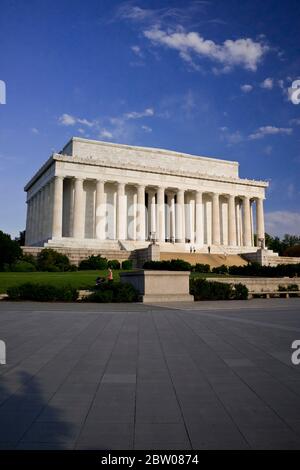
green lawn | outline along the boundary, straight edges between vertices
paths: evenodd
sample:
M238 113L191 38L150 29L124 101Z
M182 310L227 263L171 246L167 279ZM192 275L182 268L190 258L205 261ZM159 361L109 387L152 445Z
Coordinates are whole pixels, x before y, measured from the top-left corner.
M10 272L0 272L0 293L6 293L7 288L26 282L35 282L56 285L60 285L67 284L79 289L87 289L92 287L95 285L95 281L98 276L105 277L107 276L107 270L93 270L91 271L82 271L57 273L45 272L30 272L26 273ZM191 276L204 278L209 277L214 277L218 278L222 277L226 277L226 275L218 275L211 273L192 273ZM113 270L114 280L119 281L119 273L123 271Z
M35 282L56 285L68 284L79 289L84 289L93 287L95 285L95 281L98 276L107 277L107 270L100 271L96 270L91 271L64 272L62 273L42 272L30 272L26 273L10 272L0 272L0 293L5 293L8 287L14 286L26 282ZM119 280L119 274L123 270L117 271L113 271L114 280Z

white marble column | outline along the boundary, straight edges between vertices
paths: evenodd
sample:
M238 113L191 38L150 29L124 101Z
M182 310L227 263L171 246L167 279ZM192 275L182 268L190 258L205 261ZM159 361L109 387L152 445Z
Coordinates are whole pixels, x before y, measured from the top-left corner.
M73 219L73 237L79 239L83 239L85 232L85 214L84 199L83 182L83 178L75 178L74 185L74 209L73 214L74 212Z
M46 200L46 189L44 185L41 189L41 202L40 221L40 241L44 241L45 237L45 220L46 216L45 212Z
M228 202L228 245L231 246L236 246L236 215L235 196L233 195L229 195Z
M52 179L49 183L49 202L48 221L48 230L47 228L48 235L46 235L50 238L52 238L53 234L52 233L53 217L53 213L54 195L54 179Z
M176 222L177 232L176 237L178 242L183 243L185 243L185 206L184 195L185 193L183 189L179 189L177 192L176 216Z
M49 208L49 184L47 183L44 187L44 206L43 213L44 211L43 222L43 240L46 240L48 237L48 228Z
M125 183L123 183L119 182L117 188L117 239L120 240L125 240L127 231L126 226L127 221L126 202L125 197L126 199L125 192Z
M168 215L168 222L167 224L169 233L167 233L168 237L172 242L175 241L176 232L175 219L175 194L173 193L168 193L167 195Z
M257 246L259 246L259 239L265 239L265 231L264 216L263 199L259 197L256 201L256 222L257 242Z
M217 193L213 193L212 200L212 244L215 245L220 245L220 209L219 194Z
M158 228L158 239L161 243L165 242L165 195L165 191L164 187L159 187L157 193L157 208Z
M97 180L96 185L95 209L95 234L97 239L101 240L105 240L106 211L105 186L105 182L102 180Z
M149 190L148 193L148 207L150 219L149 230L150 240L153 236L157 237L156 228L157 230L156 217L156 203L155 190Z
M25 244L26 246L30 245L31 241L31 237L32 221L31 219L32 215L32 198L28 200L27 201L27 210L26 225L25 240Z
M201 191L197 191L196 194L196 211L195 209L196 215L196 224L195 222L196 228L196 244L202 246L204 241L203 236L204 232L203 221L203 194Z
M137 240L141 241L145 241L145 186L143 185L138 185L137 190Z
M37 219L36 223L37 229L37 237L36 242L38 242L38 244L41 240L41 236L42 220L42 194L41 189L40 189L37 194Z
M36 217L37 199L36 194L31 198L32 202L32 215L31 228L30 243L33 244L35 243L36 237Z
M52 238L62 238L62 225L63 203L63 176L54 176L53 203L52 227Z
M243 242L244 246L251 246L251 226L250 205L250 198L244 195L243 200Z

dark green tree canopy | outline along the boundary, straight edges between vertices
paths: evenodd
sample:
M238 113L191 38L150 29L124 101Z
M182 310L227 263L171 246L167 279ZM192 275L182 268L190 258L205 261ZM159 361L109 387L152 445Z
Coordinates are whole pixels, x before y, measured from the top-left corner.
M0 269L4 269L2 268L7 264L9 265L13 263L22 256L22 251L18 242L14 240L12 240L10 235L0 231Z

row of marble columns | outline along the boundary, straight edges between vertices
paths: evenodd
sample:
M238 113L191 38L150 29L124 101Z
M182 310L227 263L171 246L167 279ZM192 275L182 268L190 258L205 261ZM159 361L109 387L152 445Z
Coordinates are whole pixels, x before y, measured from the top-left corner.
M26 232L27 244L33 244L49 238L62 238L64 177L56 176L53 180L40 189L28 202L27 225ZM165 242L167 231L170 235L170 239L182 243L186 242L185 211L185 190L181 189L170 191L163 187L147 188L148 198L149 225L150 233L155 233L158 242ZM220 196L226 196L228 200L228 246L235 246L239 243L237 237L236 196L231 194L211 193L212 209L211 239L212 245L221 245ZM84 178L74 178L73 220L72 237L78 239L84 239L85 233ZM96 180L95 215L96 239L104 240L106 236L105 231L106 203L105 192L105 180ZM126 184L118 181L117 185L116 230L116 238L124 241L127 237L127 215L125 190ZM137 184L136 239L144 241L146 237L146 206L145 201L146 185ZM252 217L251 204L253 200L246 196L237 196L242 200L243 246L252 246ZM203 191L194 191L195 195L195 243L201 246L204 242L203 225ZM264 239L264 221L263 200L256 197L256 230L258 239ZM165 206L165 194L170 216L166 219Z
M26 238L26 245L32 245L51 237L52 230L53 198L53 193L54 181L52 180L45 185L30 198L27 202Z

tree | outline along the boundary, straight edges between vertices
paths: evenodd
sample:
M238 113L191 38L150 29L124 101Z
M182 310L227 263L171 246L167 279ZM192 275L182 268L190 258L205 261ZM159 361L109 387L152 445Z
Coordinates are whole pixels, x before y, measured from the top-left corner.
M15 240L16 241L18 242L20 246L24 246L25 244L25 237L26 231L24 230L19 232L19 237L16 237Z
M12 240L10 235L0 231L0 270L3 270L4 266L7 264L9 265L13 263L22 256L22 251L18 242L14 240Z
M37 259L37 266L39 271L66 271L70 270L70 262L68 257L54 250L49 248L45 248L38 254Z
M287 234L284 235L283 239L280 239L278 236L274 237L266 233L265 236L265 242L267 247L280 255L284 255L287 249L293 247L297 245L300 245L300 236L293 235ZM293 256L290 253L289 256Z
M298 245L291 246L287 248L286 249L283 254L284 254L284 256L296 257L300 257L300 244L296 244Z

